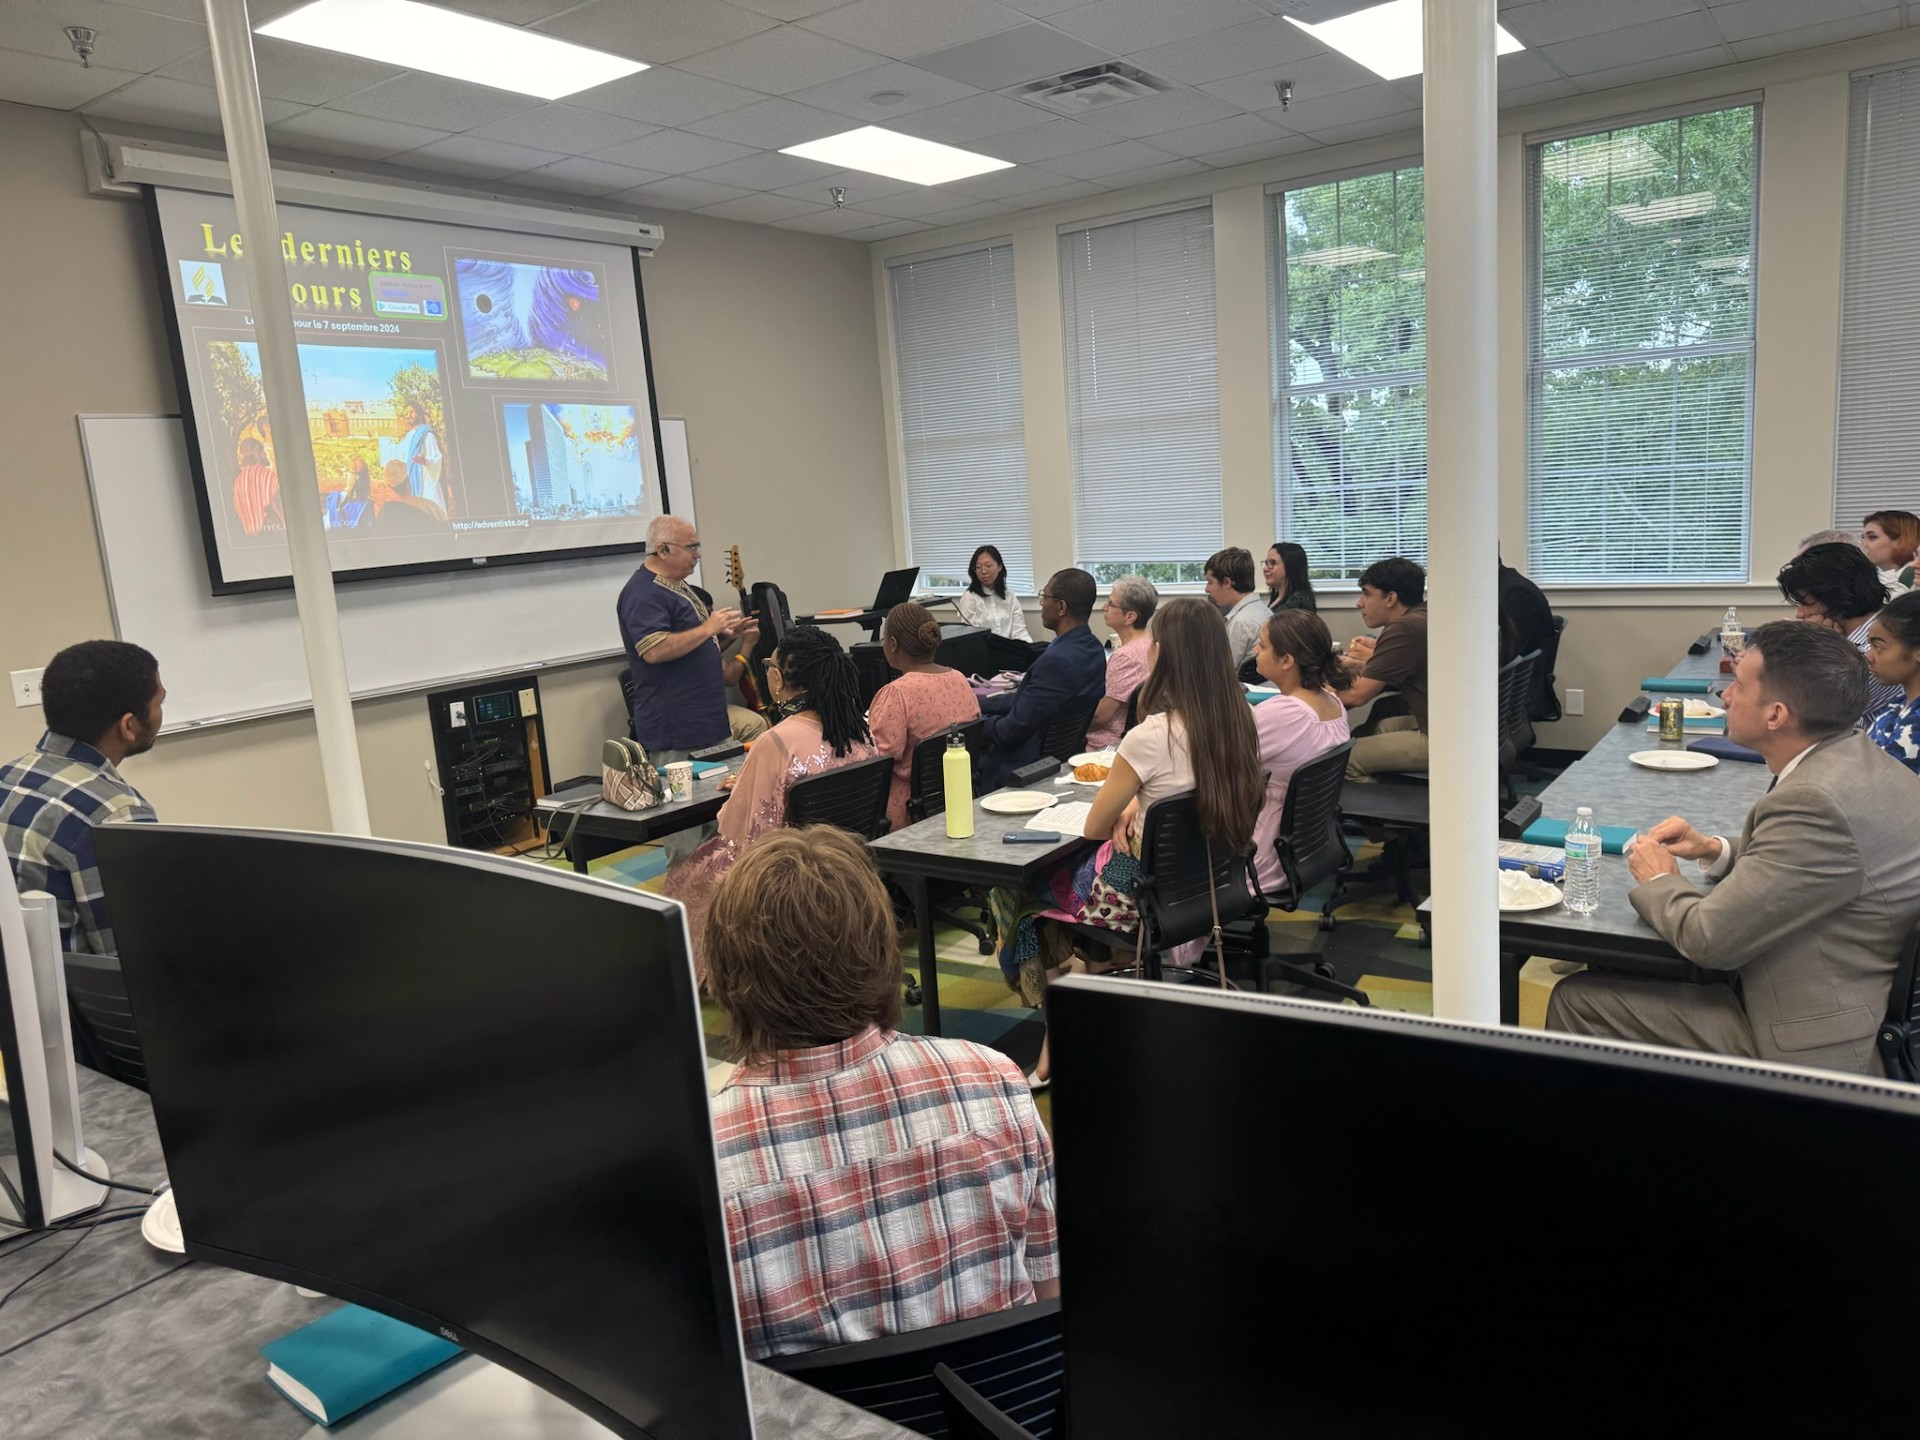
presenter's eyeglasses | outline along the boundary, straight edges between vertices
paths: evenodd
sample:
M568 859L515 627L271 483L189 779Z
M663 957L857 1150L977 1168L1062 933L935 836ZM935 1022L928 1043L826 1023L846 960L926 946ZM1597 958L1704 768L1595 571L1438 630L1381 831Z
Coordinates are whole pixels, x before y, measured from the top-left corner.
M682 544L678 542L660 542L656 547L656 552L663 552L675 548L680 548L697 555L702 551L702 544L698 542L690 544Z

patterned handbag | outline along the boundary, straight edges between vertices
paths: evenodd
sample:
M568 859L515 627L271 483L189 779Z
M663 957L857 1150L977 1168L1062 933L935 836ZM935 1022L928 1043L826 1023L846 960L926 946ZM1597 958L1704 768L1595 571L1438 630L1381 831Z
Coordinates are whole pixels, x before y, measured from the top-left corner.
M616 738L604 742L602 754L602 788L604 801L627 811L638 811L656 807L666 799L666 783L660 771L650 760L644 747L632 739Z

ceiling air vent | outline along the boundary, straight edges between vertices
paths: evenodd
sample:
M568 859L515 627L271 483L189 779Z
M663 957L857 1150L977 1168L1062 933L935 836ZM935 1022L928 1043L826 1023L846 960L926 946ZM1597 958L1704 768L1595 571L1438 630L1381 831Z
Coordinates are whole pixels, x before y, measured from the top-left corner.
M1031 82L1009 92L1014 97L1070 117L1076 117L1097 109L1166 92L1173 88L1171 83L1120 62L1109 63Z

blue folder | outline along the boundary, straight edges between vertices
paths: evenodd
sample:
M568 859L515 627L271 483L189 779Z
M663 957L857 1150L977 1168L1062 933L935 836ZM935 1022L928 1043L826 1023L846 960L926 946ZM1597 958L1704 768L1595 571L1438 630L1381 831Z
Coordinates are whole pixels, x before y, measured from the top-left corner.
M1542 817L1527 828L1520 837L1523 842L1529 844L1563 848L1570 822ZM1604 854L1623 855L1625 846L1635 833L1634 827L1599 826L1598 830Z
M1758 752L1733 742L1722 735L1702 737L1689 742L1686 748L1727 760L1759 763L1763 761L1763 756Z

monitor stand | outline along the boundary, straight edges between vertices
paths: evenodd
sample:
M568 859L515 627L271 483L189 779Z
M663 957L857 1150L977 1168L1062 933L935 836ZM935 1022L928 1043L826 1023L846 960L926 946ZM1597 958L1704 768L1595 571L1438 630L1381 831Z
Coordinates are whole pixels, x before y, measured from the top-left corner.
M108 1195L108 1189L68 1170L56 1162L42 1161L52 1164L51 1204L43 1223L50 1226L101 1207ZM17 1155L0 1156L0 1175L7 1182L0 1185L0 1219L19 1226L25 1223L25 1217L14 1204L12 1196L21 1192L20 1164ZM112 1173L103 1158L95 1151L86 1149L80 1163L94 1174L106 1177Z
M314 1426L302 1440L444 1440L450 1436L483 1436L490 1440L615 1440L614 1433L563 1401L505 1369L476 1356L466 1354L384 1402L332 1428Z

